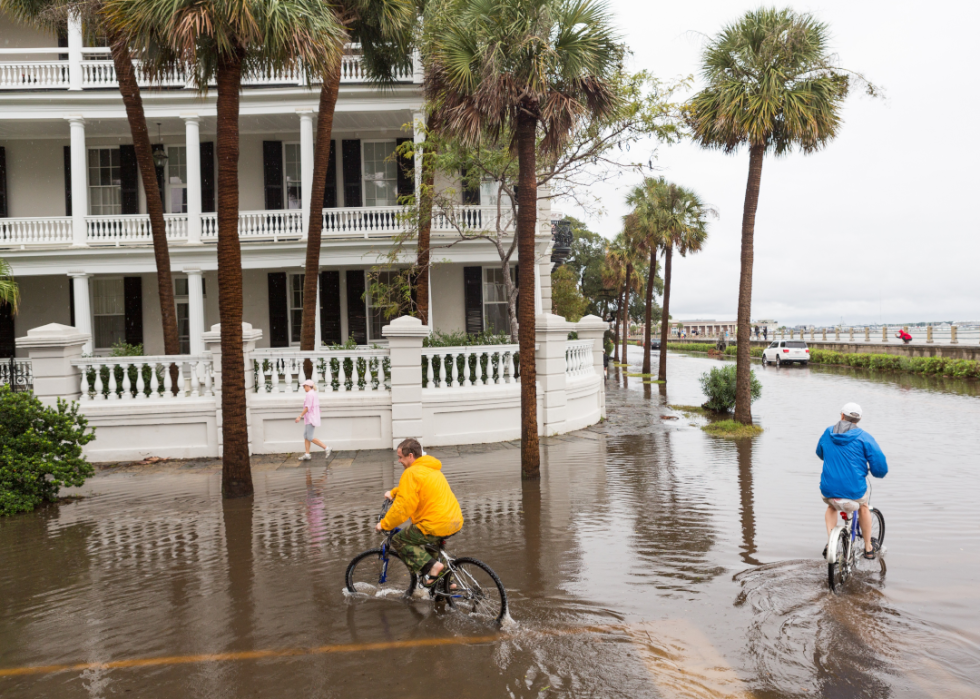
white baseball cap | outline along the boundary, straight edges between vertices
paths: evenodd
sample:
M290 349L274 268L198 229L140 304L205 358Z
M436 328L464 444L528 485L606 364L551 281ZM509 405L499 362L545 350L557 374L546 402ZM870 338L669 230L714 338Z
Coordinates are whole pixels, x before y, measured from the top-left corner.
M858 419L861 419L863 413L862 409L857 403L849 402L842 407L841 413L846 416Z

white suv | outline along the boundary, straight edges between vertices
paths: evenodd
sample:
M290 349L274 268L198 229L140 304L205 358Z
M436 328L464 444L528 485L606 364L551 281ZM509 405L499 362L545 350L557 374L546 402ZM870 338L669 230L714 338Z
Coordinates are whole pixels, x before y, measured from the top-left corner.
M762 360L764 365L774 363L778 366L791 363L799 363L806 366L810 358L809 351L805 341L783 340L773 342L764 350Z

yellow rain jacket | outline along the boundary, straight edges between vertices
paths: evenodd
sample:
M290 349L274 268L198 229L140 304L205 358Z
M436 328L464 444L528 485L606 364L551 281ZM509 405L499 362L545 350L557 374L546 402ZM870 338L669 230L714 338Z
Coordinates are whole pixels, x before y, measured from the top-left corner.
M398 486L390 491L394 502L381 523L383 529L390 530L410 518L415 526L428 536L448 536L457 532L462 528L463 518L459 504L441 470L442 465L440 461L428 455L423 455L415 460L401 475Z

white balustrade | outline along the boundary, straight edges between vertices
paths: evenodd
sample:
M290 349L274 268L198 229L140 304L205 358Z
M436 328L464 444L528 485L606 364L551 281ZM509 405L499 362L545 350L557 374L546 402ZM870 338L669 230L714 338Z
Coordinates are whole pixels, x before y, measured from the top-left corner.
M6 218L0 219L0 246L53 245L70 245L72 241L72 217L51 217L49 218Z
M594 371L593 344L592 340L577 340L575 341L569 341L566 346L566 375L571 378L593 375Z
M515 375L515 369L518 364L515 360L519 349L519 345L485 345L487 346L422 348L423 387L431 389L443 389L502 384L519 382L519 377Z
M153 243L149 215L117 215L115 216L94 216L86 218L87 242L91 245L102 245L109 244L117 246L128 244ZM187 214L164 214L166 236L169 241L187 240Z
M242 240L271 238L275 242L282 238L300 238L303 233L303 227L302 210L278 210L243 212L239 212L239 236ZM215 238L217 234L217 229L215 225Z
M89 357L73 360L72 364L79 368L81 401L133 401L153 399L176 400L214 395L214 373L210 355L176 355L172 356ZM171 366L176 366L177 374L175 383L171 373Z
M305 363L308 359L312 365L312 378L322 398L332 393L386 391L390 389L390 362L388 349L364 349L303 352L287 349L264 349L253 352L253 370L255 393L262 394L300 393L302 381L306 380Z
M12 61L10 62L0 62L0 89L32 90L37 89L67 89L69 85L69 66L67 61Z
M387 237L406 230L402 218L408 210L399 206L385 206L383 207L364 207L326 208L322 210L323 221L322 236L327 237Z

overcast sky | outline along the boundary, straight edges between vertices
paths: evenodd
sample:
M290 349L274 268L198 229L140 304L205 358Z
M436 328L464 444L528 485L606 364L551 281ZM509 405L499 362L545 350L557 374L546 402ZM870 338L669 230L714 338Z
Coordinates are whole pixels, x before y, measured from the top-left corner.
M830 0L790 5L796 10L810 12L830 26L833 47L845 67L861 72L885 89L885 100L853 94L844 105L842 133L824 150L808 157L799 153L765 160L755 234L753 318L771 318L783 323L850 323L980 320L980 224L977 216L980 155L977 132L980 96L975 84L977 27L980 22L980 2L930 2ZM727 155L686 144L659 147L657 163L666 178L693 189L719 210L703 253L675 262L670 315L678 320L696 318L735 319L737 306L741 214L748 167L748 152ZM646 68L664 79L693 74L699 87L700 33L710 35L759 3L736 0L692 0L678 4L645 0L610 0L623 36L634 53L633 69ZM599 188L605 215L586 219L591 228L611 238L620 230L626 191L641 178L631 174ZM565 213L584 218L573 206L557 204Z

